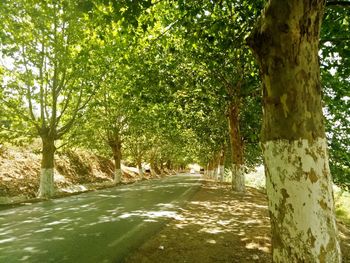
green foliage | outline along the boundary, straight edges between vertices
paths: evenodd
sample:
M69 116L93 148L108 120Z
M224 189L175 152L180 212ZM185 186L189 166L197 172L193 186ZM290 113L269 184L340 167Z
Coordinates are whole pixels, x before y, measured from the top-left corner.
M105 156L112 156L108 141L116 136L122 141L123 158L135 164L140 161L164 164L185 165L190 162L197 162L205 166L225 148L227 161L230 157L227 115L230 104L235 102L240 109L240 130L245 149L245 162L248 167L262 163L259 145L260 136L261 104L259 74L251 53L244 42L249 34L265 1L175 1L167 0L159 1L105 0L71 1L67 0L53 1L24 0L14 1L5 0L0 2L0 45L1 49L0 78L0 141L14 141L15 137L27 138L38 137L47 129L67 149L77 145L91 149ZM350 181L349 96L350 85L349 46L349 10L335 7L326 10L325 21L322 30L322 77L325 93L327 127L330 150L331 167L336 183L347 187Z
M60 139L72 126L75 120L81 116L82 110L96 91L96 83L103 75L103 67L94 67L95 57L103 42L95 36L89 27L87 16L79 10L77 3L72 1L32 1L4 1L1 13L3 26L6 33L1 38L1 54L5 62L2 66L4 70L2 103L5 105L4 110L7 121L11 122L11 129L17 129L19 121L25 127L31 127L25 131L34 136L49 136L55 140Z
M350 189L350 92L350 55L349 51L350 41L348 37L350 34L350 29L349 24L350 10L345 8L337 7L333 7L326 10L325 19L322 30L321 42L322 44L321 67L322 81L324 88L324 99L326 103L325 114L327 122L326 125L328 142L330 149L330 167L335 183L343 187Z

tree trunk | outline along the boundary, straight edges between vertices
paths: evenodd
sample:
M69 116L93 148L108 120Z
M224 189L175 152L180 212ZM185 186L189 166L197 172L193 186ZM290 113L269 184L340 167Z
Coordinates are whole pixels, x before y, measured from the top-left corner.
M341 255L334 212L334 206L331 175L329 169L327 148L322 113L320 74L318 56L318 48L320 28L325 1L320 0L309 1L303 0L290 0L286 1L270 0L248 41L256 56L259 63L263 82L263 103L264 111L262 137L262 143L267 181L266 182L272 231L273 261L286 263L293 262L325 262L330 263L341 262Z
M218 167L217 158L215 155L214 158L212 162L212 168L213 178L216 182L217 178L218 172Z
M150 158L150 170L151 174L153 177L157 177L159 173L160 174L161 173L158 167L157 166L157 157L156 152L152 152Z
M54 184L54 160L55 148L54 139L49 137L50 136L43 136L41 137L42 141L42 159L41 164L40 183L38 195L38 197L43 198L50 198L54 195L55 191Z
M155 160L154 167L155 172L156 176L158 176L162 174L162 170L161 167L160 169L158 165L159 161ZM160 166L162 166L161 164Z
M111 134L108 139L108 143L112 151L113 155L114 162L115 166L114 175L114 184L119 184L121 181L122 173L121 166L122 152L121 154L122 143L120 137L118 133L114 134Z
M162 159L160 159L160 168L161 174L164 170L164 163Z
M221 151L216 154L215 165L214 169L215 171L215 180L218 181L219 181L220 175L221 169L220 171L221 159Z
M232 182L231 180L232 188L233 190L239 192L245 192L245 183L244 168L242 165L238 165L232 164Z
M220 182L223 182L224 180L224 173L225 171L224 166L225 156L225 152L223 148L220 154L219 164L218 171L218 175Z
M208 172L208 176L211 180L213 176L213 167L212 160L210 160L208 164L208 170L207 168Z
M150 162L150 169L151 175L152 177L156 177L157 175L157 171L156 164L154 159L151 159Z
M166 163L166 167L169 171L170 170L172 169L172 165L170 160L169 159Z
M220 182L224 182L224 178L225 168L223 164L220 164L218 170L219 168L219 178Z
M244 164L243 159L243 144L242 139L240 135L239 114L240 110L240 102L238 98L235 98L233 102L230 104L228 120L229 120L229 128L230 140L232 152L232 190L239 192L245 192L245 184L243 164Z
M144 176L142 167L142 163L141 158L138 158L137 163L138 168L139 172L140 179L142 180Z
M121 144L117 144L119 145L114 145L116 146L112 148L114 160L115 165L114 178L114 182L115 184L119 184L121 181L122 174L121 165L122 154L121 153Z

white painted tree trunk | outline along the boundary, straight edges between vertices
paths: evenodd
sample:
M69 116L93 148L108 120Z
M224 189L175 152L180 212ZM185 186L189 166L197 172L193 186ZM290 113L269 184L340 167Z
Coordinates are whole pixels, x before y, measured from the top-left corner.
M320 138L312 142L302 139L295 141L284 140L268 141L263 144L265 163L267 193L269 197L269 205L270 215L273 227L272 231L274 236L273 253L273 261L282 263L307 262L332 263L341 262L339 243L337 237L337 229L334 214L334 206L331 175L329 169L326 139Z
M245 192L245 182L244 167L241 165L232 164L232 188L234 191L241 192Z
M122 174L122 170L120 169L116 169L114 175L114 184L119 184L121 181Z
M41 168L40 181L40 183L38 195L39 198L49 198L53 196L55 191L54 186L54 169L52 168L49 169Z
M218 167L219 172L218 175L220 182L223 182L224 180L224 171L225 173L224 165L219 165L219 169Z

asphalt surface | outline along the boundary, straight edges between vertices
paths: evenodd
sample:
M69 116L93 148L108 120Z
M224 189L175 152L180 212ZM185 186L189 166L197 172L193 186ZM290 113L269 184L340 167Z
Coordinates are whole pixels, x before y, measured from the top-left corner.
M70 262L75 263L84 262L123 262L123 258L158 230L171 218L176 218L178 209L197 191L201 183L199 176L185 174L156 180L139 182L131 185L126 185L64 198L52 200L0 211L0 262L6 263L17 262Z

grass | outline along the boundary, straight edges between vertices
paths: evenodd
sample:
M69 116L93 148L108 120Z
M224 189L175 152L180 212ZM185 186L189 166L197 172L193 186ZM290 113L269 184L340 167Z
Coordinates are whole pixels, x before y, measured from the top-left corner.
M334 196L335 196L336 213L337 219L341 221L349 227L350 227L350 193L346 191L341 190L336 188Z

